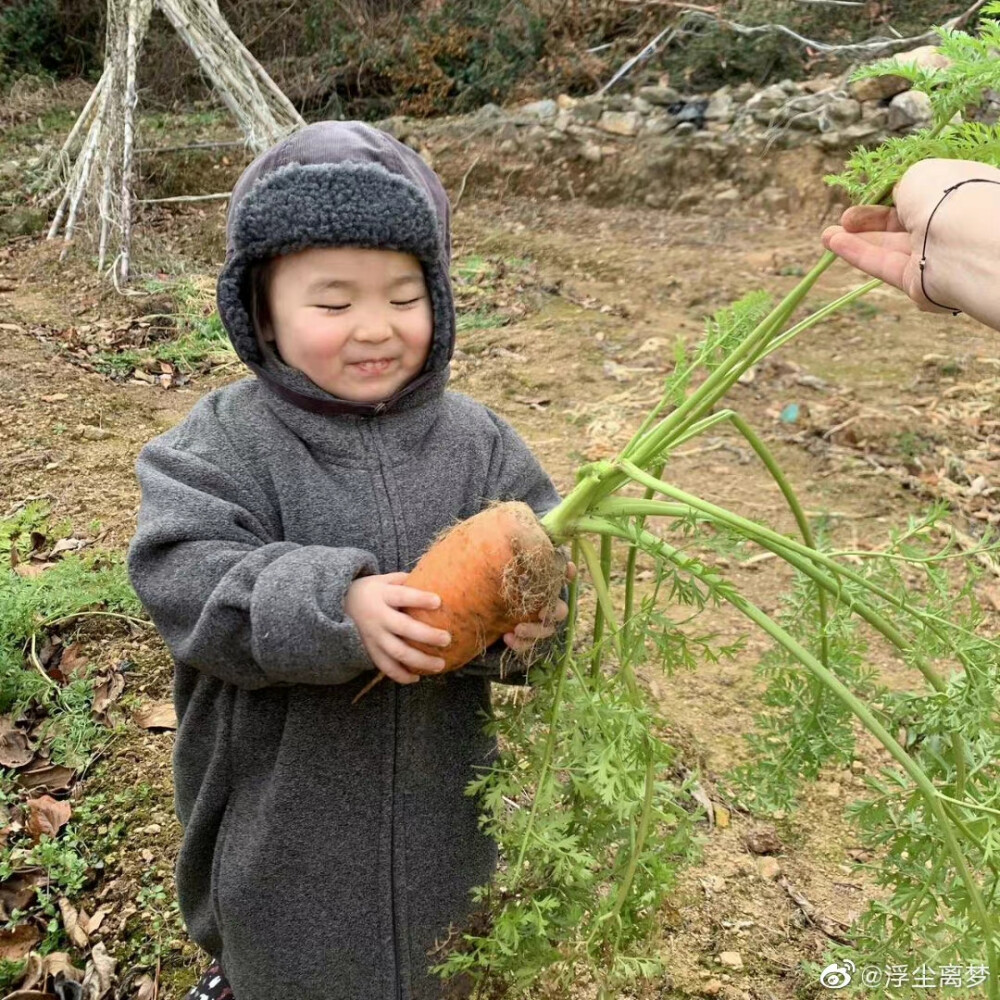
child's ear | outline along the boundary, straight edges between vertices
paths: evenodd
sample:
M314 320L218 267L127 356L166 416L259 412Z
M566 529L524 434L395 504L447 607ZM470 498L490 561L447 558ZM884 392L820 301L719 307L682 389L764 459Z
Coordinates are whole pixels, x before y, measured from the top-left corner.
M259 339L266 342L274 342L275 338L271 317L268 298L269 278L269 261L267 265L256 265L252 273L251 317L253 326Z

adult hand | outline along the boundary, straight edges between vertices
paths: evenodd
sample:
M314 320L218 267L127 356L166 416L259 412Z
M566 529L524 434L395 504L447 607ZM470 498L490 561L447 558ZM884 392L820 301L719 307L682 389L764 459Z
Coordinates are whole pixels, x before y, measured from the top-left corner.
M539 640L551 637L555 632L555 625L564 620L568 614L568 605L560 599L556 603L552 611L548 616L544 616L538 621L531 621L519 623L512 632L505 633L503 638L507 646L519 653L527 651ZM575 564L568 560L566 568L566 578L569 582L575 577L577 570Z
M928 222L946 189L964 180L979 178L1000 181L1000 170L985 164L962 160L928 159L913 165L894 188L894 206L854 206L844 213L840 225L827 228L821 237L824 245L849 263L903 291L924 311L939 312L961 309L989 323L995 309L998 238L996 207L1000 205L1000 185L968 184L947 196L934 218L927 250L927 262L922 289L920 264ZM984 270L995 279L985 287L970 279L970 273Z
M434 609L441 605L441 597L434 593L402 585L409 574L402 572L360 577L352 582L347 591L344 606L345 613L355 621L367 652L377 668L398 683L409 684L420 680L421 674L412 672L408 667L436 673L445 666L445 659L430 656L408 644L410 640L434 646L447 646L452 639L448 632L423 623L401 610L408 607Z

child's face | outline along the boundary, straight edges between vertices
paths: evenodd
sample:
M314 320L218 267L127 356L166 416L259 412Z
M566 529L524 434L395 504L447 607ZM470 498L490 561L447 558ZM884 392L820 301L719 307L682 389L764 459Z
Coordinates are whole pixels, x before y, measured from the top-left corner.
M370 402L388 398L421 371L427 357L433 334L432 308L421 265L414 255L395 251L349 247L311 248L278 257L272 263L267 291L269 319L262 332L266 339L274 341L285 363L304 372L313 382L342 399Z

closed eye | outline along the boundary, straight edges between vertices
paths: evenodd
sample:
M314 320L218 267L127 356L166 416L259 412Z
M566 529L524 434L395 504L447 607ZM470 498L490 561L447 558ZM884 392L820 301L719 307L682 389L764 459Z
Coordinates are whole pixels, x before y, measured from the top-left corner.
M316 307L325 311L338 313L350 308L350 304L338 305L333 305L317 304ZM392 301L391 304L395 306L405 306L412 305L422 300L423 296L404 301Z

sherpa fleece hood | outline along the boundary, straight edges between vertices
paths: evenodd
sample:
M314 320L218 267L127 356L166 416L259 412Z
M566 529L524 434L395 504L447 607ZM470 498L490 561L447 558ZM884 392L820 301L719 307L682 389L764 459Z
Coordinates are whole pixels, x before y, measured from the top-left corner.
M220 316L239 357L273 391L292 404L318 414L377 415L397 408L403 399L413 406L415 392L421 399L442 393L447 382L455 338L455 314L450 278L450 202L438 177L417 153L388 134L358 121L323 121L302 128L256 158L242 174L232 194L227 221L227 253L216 291ZM270 344L260 344L252 324L250 303L252 264L309 247L346 245L411 252L421 263L432 302L433 341L423 371L386 400L367 402L347 401L324 390L300 371L285 364Z

